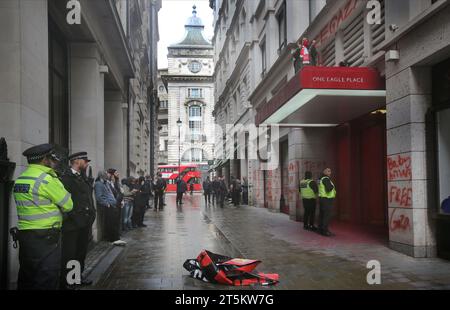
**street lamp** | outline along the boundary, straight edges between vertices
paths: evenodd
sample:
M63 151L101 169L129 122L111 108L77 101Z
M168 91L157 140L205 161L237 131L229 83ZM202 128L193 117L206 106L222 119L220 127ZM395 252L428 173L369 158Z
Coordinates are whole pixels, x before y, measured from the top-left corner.
M178 129L179 146L178 163L178 174L179 178L181 178L180 169L181 163L181 130L182 122L180 118L179 118L176 123L177 123Z

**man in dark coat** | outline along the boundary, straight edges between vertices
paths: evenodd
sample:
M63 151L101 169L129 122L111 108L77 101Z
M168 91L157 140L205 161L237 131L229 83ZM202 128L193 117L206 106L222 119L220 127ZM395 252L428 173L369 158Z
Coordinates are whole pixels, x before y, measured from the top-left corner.
M221 208L225 207L224 206L225 199L228 193L227 185L226 184L223 176L219 178L218 192L219 194L219 203Z
M143 223L147 204L148 203L150 188L146 183L144 177L140 177L138 180L138 192L137 192L134 200L134 204L132 220L134 228L139 227L148 227Z
M162 210L164 202L163 201L163 196L167 185L166 181L162 178L162 174L158 172L157 177L154 186L154 211L155 211Z
M182 204L182 201L183 195L187 190L187 185L185 181L180 178L178 178L177 181L176 198L176 202L177 206Z
M219 181L217 176L216 175L211 183L212 197L212 199L214 204L217 204L219 201Z
M64 219L62 229L62 257L61 288L67 288L67 282L66 278L68 270L67 263L72 260L78 261L81 266L81 271L83 273L88 244L90 240L92 224L94 223L96 215L93 198L93 185L87 180L86 171L90 161L86 152L79 152L69 156L71 169L61 177L61 181L68 192L70 192L73 200L73 208ZM90 285L93 281L81 278L81 284Z
M211 204L211 198L212 184L208 176L203 183L203 185L202 183L205 199L205 205L209 204L207 203Z

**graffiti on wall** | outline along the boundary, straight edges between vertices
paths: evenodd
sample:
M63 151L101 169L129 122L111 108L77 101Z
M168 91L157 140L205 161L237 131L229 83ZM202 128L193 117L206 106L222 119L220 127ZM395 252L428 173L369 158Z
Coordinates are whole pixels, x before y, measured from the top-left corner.
M288 180L289 186L288 197L288 202L295 202L297 199L298 193L299 177L298 170L299 166L299 162L297 161L292 161L289 163L288 170Z
M303 160L301 164L300 175L301 173L300 177L302 177L305 171L311 171L313 174L313 176L318 178L322 172L327 166L326 161L322 160Z
M397 181L397 183L389 185L389 193L388 191L389 199L389 207L393 207L410 208L412 207L412 189L411 182L407 182L404 184L400 183L399 185Z
M390 216L389 227L390 232L406 232L411 230L410 220L408 216L400 209L397 208L393 209Z
M412 161L410 155L406 155L396 154L398 155L387 156L387 177L389 182L388 189L388 193L389 207L412 208L412 186L411 182L412 176ZM408 182L396 182L398 181L410 181Z
M411 180L412 173L411 168L411 156L407 155L408 156L402 155L387 156L388 179L389 181L402 180Z

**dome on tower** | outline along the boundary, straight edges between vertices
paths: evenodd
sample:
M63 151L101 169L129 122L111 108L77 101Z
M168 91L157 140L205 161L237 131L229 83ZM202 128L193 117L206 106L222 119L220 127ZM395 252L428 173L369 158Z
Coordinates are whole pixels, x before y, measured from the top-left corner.
M204 25L201 19L197 15L196 5L193 6L192 16L188 18L185 24L186 33L184 39L180 42L174 45L169 46L171 47L179 48L182 47L210 47L212 46L210 42L203 36Z

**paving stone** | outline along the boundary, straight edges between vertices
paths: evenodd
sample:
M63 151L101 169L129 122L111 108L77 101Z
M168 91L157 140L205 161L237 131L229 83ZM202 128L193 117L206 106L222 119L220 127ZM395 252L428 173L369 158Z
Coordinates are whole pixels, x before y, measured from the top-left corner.
M296 289L406 289L438 288L443 289L450 284L450 263L439 259L415 259L389 249L385 243L366 237L353 237L349 232L329 239L300 228L301 223L293 222L285 215L247 206L238 208L209 206L205 208L201 195L187 196L181 210L175 207L175 196L166 195L167 207L161 212L148 211L144 220L148 227L131 231L126 234L127 246L110 271L95 289L223 289L228 290L251 289L263 290ZM195 258L203 248L208 250L233 257L237 256L262 260L259 271L280 274L280 283L272 287L236 287L220 286L190 278L187 272L181 266L187 258ZM382 285L368 285L366 281L367 274L370 270L366 268L367 260L379 259L382 270Z

